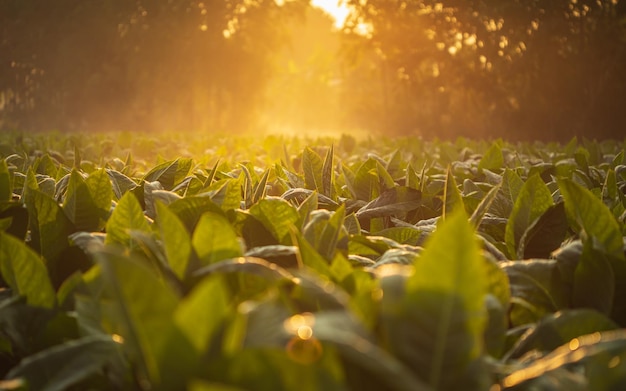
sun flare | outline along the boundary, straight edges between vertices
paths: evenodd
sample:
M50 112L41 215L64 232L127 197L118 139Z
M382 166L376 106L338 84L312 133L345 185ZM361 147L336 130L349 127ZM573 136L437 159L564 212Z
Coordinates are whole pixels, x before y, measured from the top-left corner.
M336 28L342 28L348 16L350 11L346 4L339 0L311 0L311 5L321 9L328 14L334 19L334 24Z

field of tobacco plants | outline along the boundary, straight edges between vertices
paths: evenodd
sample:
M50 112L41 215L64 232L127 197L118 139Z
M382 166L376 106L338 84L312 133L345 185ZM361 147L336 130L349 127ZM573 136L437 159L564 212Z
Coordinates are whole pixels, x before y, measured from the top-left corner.
M309 140L284 137L151 136L120 133L97 135L0 133L0 386L4 390L304 390L409 390L626 390L626 160L623 141L594 142L574 139L566 144L511 144L501 141L427 141L416 138L359 140L349 137Z

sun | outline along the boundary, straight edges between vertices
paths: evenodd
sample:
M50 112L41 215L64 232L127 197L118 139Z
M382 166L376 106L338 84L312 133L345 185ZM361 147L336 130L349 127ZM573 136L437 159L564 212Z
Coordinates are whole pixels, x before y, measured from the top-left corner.
M341 0L311 0L311 5L321 9L328 14L334 19L334 24L337 29L342 28L348 15L350 11L346 4L342 3Z

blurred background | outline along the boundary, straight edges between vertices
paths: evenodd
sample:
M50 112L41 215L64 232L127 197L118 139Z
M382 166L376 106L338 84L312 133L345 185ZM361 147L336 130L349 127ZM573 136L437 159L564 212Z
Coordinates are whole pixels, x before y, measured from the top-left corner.
M453 138L460 136L480 138L501 137L512 140L567 140L576 135L591 138L624 138L626 125L626 1L614 0L470 0L466 1L336 0L156 0L0 0L0 130L110 131L257 132L303 134L366 132L373 134Z

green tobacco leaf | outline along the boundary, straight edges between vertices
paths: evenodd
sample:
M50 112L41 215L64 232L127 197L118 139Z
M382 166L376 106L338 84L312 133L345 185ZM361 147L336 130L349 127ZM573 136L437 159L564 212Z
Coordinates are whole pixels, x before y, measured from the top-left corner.
M503 175L500 190L491 207L490 212L499 217L508 218L511 213L516 200L524 184L524 183L517 173L507 168Z
M369 201L379 196L381 191L380 184L380 180L378 170L379 162L373 158L369 158L360 166L355 174L354 181L352 185L354 194L356 199L365 201Z
M408 187L398 186L385 191L378 197L359 209L356 213L356 217L364 219L380 217L387 217L404 213L417 208L421 205L421 192L417 190Z
M298 252L299 264L307 267L315 271L322 276L330 277L330 267L328 261L324 259L324 257L318 253L312 245L298 232L294 232L298 247Z
M298 212L293 206L283 199L274 197L267 197L250 208L250 214L256 218L274 237L280 244L287 245L291 245L290 233L291 226L296 226L300 218Z
M138 186L133 180L124 174L120 172L109 169L105 169L111 181L112 188L116 199L120 199L126 192L132 190Z
M623 261L624 257L623 242L619 225L608 208L588 190L570 180L558 180L559 187L565 201L565 208L569 219L573 229L579 233L583 239L592 240L593 246L611 256Z
M203 266L215 263L222 260L239 257L243 255L240 242L231 224L223 216L214 213L206 212L200 219L196 227L192 237L192 244L200 262Z
M25 296L28 304L32 306L48 308L52 308L55 304L55 293L49 278L48 273L44 264L34 251L29 248L21 241L4 232L0 232L0 271L4 280L12 290L14 295Z
M311 190L315 190L319 193L324 194L323 178L322 177L324 164L320 156L310 148L306 147L303 152L302 159L302 165L304 173L305 183L305 187Z
M616 329L619 327L613 321L604 315L594 310L588 309L577 309L575 310L563 310L547 316L541 319L537 324L532 327L520 338L512 349L506 354L507 358L518 358L532 350L537 350L541 352L549 352L557 348L561 345L577 337L588 334Z
M417 173L410 163L407 165L406 172L406 186L413 189L420 190L421 190L421 182Z
M345 215L345 205L341 205L331 216L327 223L323 224L323 228L319 237L319 241L316 246L320 254L330 263L333 259L338 249L347 251L347 234L343 226Z
M220 214L224 214L223 210L208 197L204 196L197 196L195 197L186 197L175 201L168 205L168 207L180 220L182 222L189 233L193 232L200 218L204 213L209 212Z
M349 366L354 373L350 373L351 379L350 384L358 384L357 389L364 390L379 390L410 391L431 391L432 389L412 373L409 366L405 365L371 341L367 336L362 326L355 318L344 312L321 312L316 314L312 323L313 335L321 341L332 344L342 356L344 365Z
M335 199L335 195L334 186L335 182L334 173L334 146L331 146L328 150L324 160L322 171L322 194L332 199Z
M564 283L557 260L532 260L500 262L499 266L505 271L509 278L513 306L511 310L511 324L515 326L536 321L547 314L570 307L571 287Z
M33 245L48 262L50 268L56 262L58 257L68 246L68 235L74 231L74 227L56 201L49 196L36 189L29 189L25 201L30 217L30 222L31 236Z
M173 325L171 317L175 310L179 300L171 288L155 275L152 270L142 265L138 261L110 252L101 252L96 255L96 260L102 269L106 288L115 300L115 311L106 312L104 321L111 325L114 331L123 337L124 347L133 365L137 367L152 384L158 385L167 374L158 365L168 353L162 349L172 330Z
M4 159L0 158L0 202L10 201L12 197L12 187L11 174L9 171L7 163Z
M156 206L157 214L157 221L159 228L168 263L175 275L181 280L185 279L187 268L191 257L192 251L191 237L180 219L163 203L157 202Z
M504 167L504 160L501 148L496 142L485 152L478 165L479 170L483 171L482 170L486 169L491 171L500 170Z
M619 189L617 185L617 180L615 171L611 169L607 172L606 176L605 181L602 188L602 202L606 205L611 209L618 203L620 203L620 195Z
M521 241L525 233L554 203L550 191L539 175L534 175L527 180L524 184L516 201L506 226L505 237L508 252L511 259L522 259L524 246Z
M255 186L253 191L252 204L256 203L263 198L264 198L266 190L266 187L269 176L271 170L269 168L264 171L264 172L261 178Z
M28 230L29 218L28 210L26 209L25 205L20 202L14 201L9 201L7 202L0 202L0 220L4 221L7 228L1 229L18 238L24 239Z
M491 188L491 189L483 198L478 205L472 214L470 218L470 222L475 228L479 227L482 220L494 201L497 197L500 190L500 184L499 184Z
M225 212L231 210L240 208L243 200L242 191L244 184L244 176L241 176L236 179L227 179L216 182L209 187L210 192L209 192L211 200Z
M101 335L84 337L77 340L71 340L44 350L24 359L6 375L6 379L23 379L31 390L52 391L60 391L68 389L87 379L92 376L100 374L105 367L116 361L122 360L119 343L109 336Z
M316 191L312 191L300 204L298 207L298 212L300 216L300 222L299 227L304 227L305 224L308 223L310 214L314 211L318 209L318 194Z
M148 182L159 181L163 186L165 190L170 190L184 179L189 173L193 166L193 162L191 159L183 158L179 158L172 161L162 163L153 168L147 173L145 175L143 179Z
M560 247L567 234L568 224L564 206L565 205L561 202L551 206L533 223L528 228L520 239L520 244L519 253L523 254L523 259L538 258L549 258L551 253Z
M460 386L467 379L469 367L479 358L485 321L483 309L485 295L487 291L486 270L473 230L463 210L458 210L442 224L428 241L424 250L415 265L413 274L406 280L406 292L399 302L389 303L387 315L393 314L395 306L406 318L389 319L387 323L387 336L392 349L401 360L411 366L422 379L435 389L442 390ZM475 380L481 378L474 373ZM404 329L399 328L404 322Z
M565 389L559 387L559 381L574 368L581 374L585 374L586 379L579 389L601 391L620 390L626 381L626 330L610 330L612 331L596 332L575 338L542 357L531 361L522 368L512 373L503 379L502 384L509 389L515 390L528 389ZM541 386L543 379L551 380Z
M594 248L590 242L583 242L583 251L575 270L572 303L574 307L592 308L606 315L611 313L613 306L615 291L615 277L611 263L606 254Z
M105 241L106 244L113 243L120 244L129 247L133 247L129 230L135 230L147 232L151 229L139 203L133 194L128 192L121 198L106 224L106 231L107 235Z
M444 203L441 217L445 219L447 215L451 215L454 210L458 209L465 210L463 199L459 190L455 179L449 166L447 170L444 191L443 199Z
M174 320L177 326L191 343L199 355L204 354L207 350L211 341L220 325L232 311L232 307L229 304L230 298L221 278L209 276L199 282L189 294L182 300L174 315Z
M85 180L78 171L72 169L63 205L63 209L67 216L74 224L76 230L92 232L102 230L106 223L109 213L113 193L110 179L105 169L95 171Z

